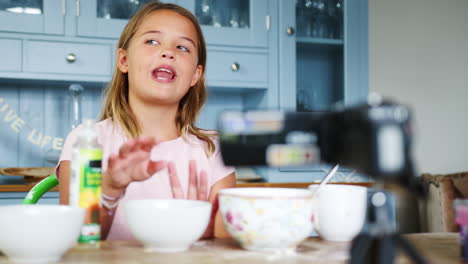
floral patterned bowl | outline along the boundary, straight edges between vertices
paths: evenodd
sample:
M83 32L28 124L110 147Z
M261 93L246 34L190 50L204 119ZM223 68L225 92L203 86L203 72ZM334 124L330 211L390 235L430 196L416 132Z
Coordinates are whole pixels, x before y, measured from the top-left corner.
M288 188L229 188L220 190L219 200L220 209L224 223L228 231L234 239L238 241L242 247L248 250L259 251L272 251L294 249L302 241L310 235L313 229L313 205L312 194L309 190Z

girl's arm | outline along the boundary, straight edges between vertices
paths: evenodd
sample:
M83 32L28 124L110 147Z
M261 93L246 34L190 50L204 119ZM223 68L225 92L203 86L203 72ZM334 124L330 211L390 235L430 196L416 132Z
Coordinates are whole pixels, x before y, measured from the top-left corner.
M65 160L60 162L59 169L59 198L60 204L65 205L69 205L69 195L70 173L70 161ZM101 234L103 241L107 237L111 224L113 220L115 209L109 209L101 207L100 215L101 227ZM108 190L107 187L104 187L106 193L112 194L112 190ZM103 174L103 179L106 178ZM117 198L117 194L115 194Z
M70 174L70 161L64 160L60 162L59 167L59 200L60 204L64 205L68 205L69 203L69 194Z
M110 230L117 207L112 208L108 208L104 206L100 206L100 213L101 235L101 240L106 240ZM122 196L126 187L120 189L116 189L112 188L111 183L111 176L106 173L108 172L103 172L102 178L101 191L104 194L117 200L109 202L112 203L119 202L120 197Z
M218 200L218 192L222 189L227 188L231 188L236 187L236 178L234 172L220 180L214 184L211 188L210 194L208 200L212 203L213 207L212 214L209 225L205 233L202 238L207 238L218 237L216 238L225 237L231 237L226 230L224 225L219 211Z

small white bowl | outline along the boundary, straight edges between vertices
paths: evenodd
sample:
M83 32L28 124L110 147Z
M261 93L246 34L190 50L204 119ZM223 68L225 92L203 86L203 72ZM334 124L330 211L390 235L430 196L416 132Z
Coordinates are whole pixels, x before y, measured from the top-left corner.
M67 251L77 243L81 227L84 221L85 212L83 208L60 205L9 205L5 206L0 206L0 249L13 263L48 263L58 261L63 255Z
M187 250L190 246L202 236L206 229L210 219L212 204L206 201L189 200L179 199L149 199L147 200L130 200L125 205L125 212L127 223L131 232L145 247L145 251L166 252L179 252Z
M258 251L275 252L278 250L288 250L295 249L298 244L310 235L313 229L313 203L311 191L304 189L282 188L229 188L227 189L222 189L219 194L219 203L223 221L230 235L239 242L242 247L248 250Z

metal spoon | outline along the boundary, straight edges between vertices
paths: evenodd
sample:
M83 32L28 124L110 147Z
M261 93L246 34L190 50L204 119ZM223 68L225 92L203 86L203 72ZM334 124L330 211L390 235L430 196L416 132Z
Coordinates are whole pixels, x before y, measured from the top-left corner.
M339 166L339 164L338 164L334 166L334 167L328 174L320 183L313 193L312 195L313 197L316 196L321 188L328 183L333 176L338 170Z

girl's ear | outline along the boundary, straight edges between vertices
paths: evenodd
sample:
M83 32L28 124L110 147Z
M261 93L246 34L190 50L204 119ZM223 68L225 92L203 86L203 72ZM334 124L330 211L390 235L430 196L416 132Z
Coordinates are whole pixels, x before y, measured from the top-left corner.
M198 65L196 69L191 82L190 87L194 86L199 80L201 76L203 71L203 67L202 65Z
M117 52L117 66L121 72L126 73L128 72L128 66L126 50L119 48Z

